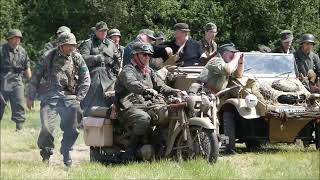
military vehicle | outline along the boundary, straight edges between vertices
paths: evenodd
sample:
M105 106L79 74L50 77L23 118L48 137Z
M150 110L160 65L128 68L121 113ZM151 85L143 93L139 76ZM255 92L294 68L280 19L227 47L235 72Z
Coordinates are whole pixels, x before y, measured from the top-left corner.
M178 160L182 160L191 159L198 156L202 156L210 162L216 162L218 157L219 147L217 136L215 132L215 127L208 115L208 111L213 108L209 97L205 96L194 96L192 101L185 93L181 93L185 95L178 97L172 97L165 98L160 96L154 97L144 97L148 103L141 105L136 105L144 109L152 118L152 127L149 134L145 136L136 154L135 160L148 160L164 158L172 158ZM123 159L125 150L128 144L129 138L131 133L128 127L124 127L118 120L110 120L111 109L100 107L93 107L90 116L84 118L84 137L86 145L90 146L90 160L94 162L111 163L121 163L127 160ZM204 99L208 102L205 106L201 103ZM197 101L193 100L198 97ZM196 108L194 108L197 102ZM201 116L196 116L196 114Z
M229 142L225 148L234 152L236 143L245 143L249 149L255 149L266 143L291 143L299 139L303 141L304 145L315 144L318 150L320 147L320 94L311 94L298 79L294 57L292 54L260 53L244 53L244 65L245 69L243 78L237 79L232 79L229 83L228 87L238 86L234 92L220 99L218 106L218 115L220 122L219 133L225 135L229 138Z

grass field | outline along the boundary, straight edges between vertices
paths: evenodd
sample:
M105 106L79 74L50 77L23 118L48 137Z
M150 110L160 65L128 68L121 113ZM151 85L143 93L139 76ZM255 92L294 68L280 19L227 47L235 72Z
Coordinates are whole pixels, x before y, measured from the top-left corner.
M283 144L279 145L268 145L258 152L247 152L243 146L239 146L240 154L229 156L221 156L216 164L212 165L201 159L192 160L180 163L169 160L164 160L157 162L131 163L127 165L121 165L107 166L89 162L89 148L83 144L82 131L73 150L72 155L74 162L74 166L67 170L62 163L62 156L57 152L60 147L61 135L57 120L57 127L55 139L56 148L55 153L50 160L50 165L42 164L36 142L40 128L39 111L27 112L27 120L23 131L19 132L15 132L15 125L10 119L10 110L7 108L5 116L1 123L1 179L102 179L300 179L320 179L320 152L316 151L314 145L307 149L304 149L301 143L290 145ZM38 103L35 109L39 109Z

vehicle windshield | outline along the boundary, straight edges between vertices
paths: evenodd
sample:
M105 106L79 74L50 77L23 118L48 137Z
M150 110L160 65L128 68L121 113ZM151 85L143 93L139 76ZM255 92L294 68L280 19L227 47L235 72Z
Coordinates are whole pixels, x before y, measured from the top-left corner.
M290 77L296 77L295 70L295 60L293 54L289 54L269 53L244 53L244 75L253 75L257 77L279 77L283 76Z

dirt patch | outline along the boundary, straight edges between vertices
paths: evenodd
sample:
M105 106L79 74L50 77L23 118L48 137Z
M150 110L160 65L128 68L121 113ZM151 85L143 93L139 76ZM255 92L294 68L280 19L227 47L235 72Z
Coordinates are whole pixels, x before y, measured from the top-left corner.
M22 161L39 161L39 163L42 159L39 153L39 150L30 150L28 151L20 151L12 153L10 152L1 152L1 161L13 160ZM89 160L89 147L83 144L78 144L73 147L73 152L72 150L71 155L73 162L74 165L78 164L81 162L88 162ZM50 158L50 165L56 166L60 166L63 165L62 158L63 158L59 151L59 148L55 148L57 149L54 149L54 153Z

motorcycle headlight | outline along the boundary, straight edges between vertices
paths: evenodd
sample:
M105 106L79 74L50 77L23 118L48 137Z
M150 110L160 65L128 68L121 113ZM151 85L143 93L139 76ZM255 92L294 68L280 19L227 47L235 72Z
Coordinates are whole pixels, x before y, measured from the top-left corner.
M256 96L252 94L248 94L245 98L245 102L248 108L252 108L256 106L258 102L258 100Z

